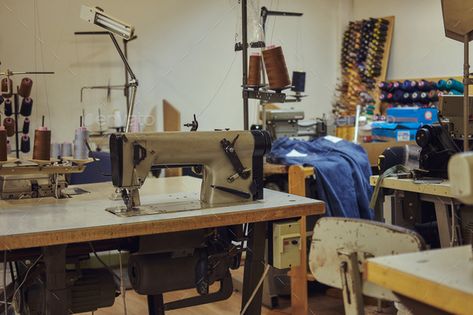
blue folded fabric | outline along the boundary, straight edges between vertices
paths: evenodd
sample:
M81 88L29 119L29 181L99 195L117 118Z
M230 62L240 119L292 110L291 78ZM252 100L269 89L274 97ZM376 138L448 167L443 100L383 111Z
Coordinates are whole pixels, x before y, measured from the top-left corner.
M371 175L371 167L366 153L362 147L353 143L342 140L334 142L334 137L324 137L309 141L305 141L286 138L277 139L273 144L271 152L268 157L272 162L289 165L295 164L309 166L313 166L316 174L316 185L318 197L326 203L326 215L330 216L355 218L374 219L374 211L368 207L373 190L368 180Z

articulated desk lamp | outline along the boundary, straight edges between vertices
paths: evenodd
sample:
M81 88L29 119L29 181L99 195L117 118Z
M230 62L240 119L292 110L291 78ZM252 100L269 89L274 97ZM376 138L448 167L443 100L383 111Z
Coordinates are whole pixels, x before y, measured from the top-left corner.
M94 24L108 31L116 49L125 65L127 71L131 78L128 85L132 88L130 105L128 111L125 132L129 131L131 121L134 109L137 88L138 86L138 81L127 60L115 37L115 35L119 36L129 41L134 35L134 27L115 18L107 14L101 9L97 7L93 8L85 6L82 6L80 16L84 20L92 24Z
M463 103L464 117L463 124L464 122L464 150L465 152L469 150L469 112L469 92L468 88L470 84L473 84L473 80L470 78L469 51L469 43L473 38L473 0L442 0L441 2L445 33L446 37L462 42L464 45L464 71L463 75L464 93L464 99Z

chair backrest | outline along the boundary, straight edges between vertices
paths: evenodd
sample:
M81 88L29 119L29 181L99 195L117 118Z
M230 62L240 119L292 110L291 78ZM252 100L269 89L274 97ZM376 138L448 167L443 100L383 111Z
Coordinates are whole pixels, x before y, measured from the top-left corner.
M359 264L359 270L363 271L363 264L366 259L374 257L400 254L420 251L425 249L425 243L421 236L411 230L377 222L360 219L325 217L317 221L314 228L309 257L309 263L310 269L316 280L322 283L333 287L342 289L342 282L340 270L340 252L356 252ZM396 301L397 299L390 290L385 289L363 280L363 295L389 300Z

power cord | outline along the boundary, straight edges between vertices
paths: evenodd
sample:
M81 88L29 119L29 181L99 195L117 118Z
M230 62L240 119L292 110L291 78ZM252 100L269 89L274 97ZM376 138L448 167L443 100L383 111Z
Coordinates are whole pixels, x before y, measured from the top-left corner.
M26 281L29 273L33 268L40 260L43 256L42 253L28 268L22 281L18 287L16 289L13 294L12 299L14 299L19 291Z
M271 265L267 264L263 273L257 285L253 291L249 299L244 307L241 312L240 315L244 315L249 306L253 300L256 294L263 283L263 282L266 277L269 270L270 266Z

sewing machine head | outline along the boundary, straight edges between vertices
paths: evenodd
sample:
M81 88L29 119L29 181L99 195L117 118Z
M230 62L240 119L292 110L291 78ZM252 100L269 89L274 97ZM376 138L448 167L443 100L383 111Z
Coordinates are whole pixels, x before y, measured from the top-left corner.
M128 210L137 209L140 205L138 189L142 186L152 166L170 167L201 166L202 172L201 201L209 205L263 199L263 156L271 149L271 142L268 132L258 130L256 131L222 131L200 132L167 132L145 133L112 134L110 138L110 148L112 167L112 179L113 185L121 190L123 199Z

